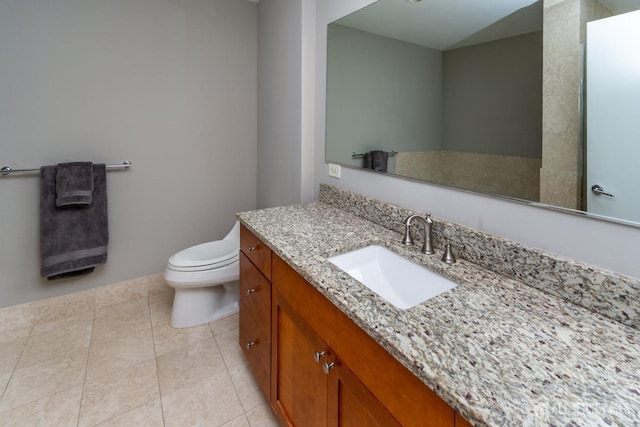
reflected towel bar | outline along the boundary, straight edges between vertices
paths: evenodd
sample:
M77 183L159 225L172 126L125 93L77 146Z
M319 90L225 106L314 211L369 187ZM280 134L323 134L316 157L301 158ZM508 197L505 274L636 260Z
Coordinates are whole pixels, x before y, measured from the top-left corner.
M40 174L40 168L34 169L15 169L15 170L7 166L3 166L5 167L0 168L0 176L8 176L14 174ZM121 164L114 164L106 165L106 170L124 169L129 169L133 164L129 161L125 161Z
M359 154L352 152L352 158L354 159L363 158L367 155L365 153ZM392 157L399 153L396 151L391 151L386 153L391 157Z

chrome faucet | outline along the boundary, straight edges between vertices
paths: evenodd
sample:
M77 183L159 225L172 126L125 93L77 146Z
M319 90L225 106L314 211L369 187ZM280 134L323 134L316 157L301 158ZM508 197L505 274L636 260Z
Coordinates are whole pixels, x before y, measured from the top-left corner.
M403 237L402 243L406 245L413 245L414 243L412 238L410 234L410 227L413 221L417 219L423 222L424 228L424 242L420 252L430 255L435 253L433 248L432 237L432 230L434 222L433 221L430 214L427 214L426 218L422 217L418 215L412 215L407 218L404 225L406 229L404 239Z

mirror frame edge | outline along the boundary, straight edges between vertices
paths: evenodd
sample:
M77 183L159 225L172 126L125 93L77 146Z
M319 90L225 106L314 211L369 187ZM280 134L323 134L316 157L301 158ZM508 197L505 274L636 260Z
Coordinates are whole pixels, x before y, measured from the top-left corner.
M419 184L434 186L443 189L456 191L478 196L489 197L491 198L533 207L581 217L636 228L640 228L640 223L611 217L608 217L592 213L559 206L551 205L539 202L511 197L503 195L481 192L418 179L401 175L367 169L339 162L327 161L325 156L325 165L332 164L336 164L347 168L366 173L374 173L409 181Z

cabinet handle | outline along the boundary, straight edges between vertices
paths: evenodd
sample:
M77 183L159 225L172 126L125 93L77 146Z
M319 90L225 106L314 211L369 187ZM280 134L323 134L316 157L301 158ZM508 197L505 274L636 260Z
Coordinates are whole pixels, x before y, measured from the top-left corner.
M335 361L331 361L333 362L324 362L322 366L323 366L323 369L324 373L328 375L329 374L331 369L335 366Z
M256 246L250 246L247 248L248 252L253 252L256 248Z
M246 295L250 295L253 294L256 290L256 288L249 288L251 289L247 289L246 293L248 294Z
M246 348L249 349L256 345L256 341L250 341L245 344Z
M324 357L326 355L325 351L315 351L314 354L314 359L316 362L320 362L320 359Z

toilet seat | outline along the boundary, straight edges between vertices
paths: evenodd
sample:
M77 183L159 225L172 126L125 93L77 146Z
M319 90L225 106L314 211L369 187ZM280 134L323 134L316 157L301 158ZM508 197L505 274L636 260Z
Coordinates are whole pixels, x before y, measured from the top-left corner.
M175 271L182 271L186 272L195 271L201 271L222 268L239 261L239 244L237 240L233 239L214 241L190 247L179 252L170 257L168 261L168 269Z

